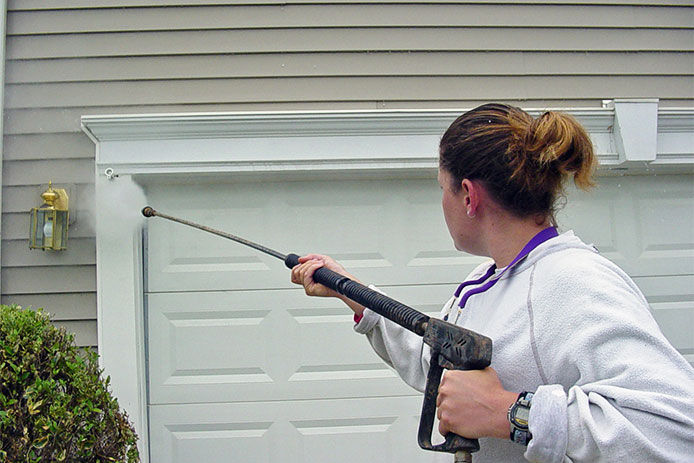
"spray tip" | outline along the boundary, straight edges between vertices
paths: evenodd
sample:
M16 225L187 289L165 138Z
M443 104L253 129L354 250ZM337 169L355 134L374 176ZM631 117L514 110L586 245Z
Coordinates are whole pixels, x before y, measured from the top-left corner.
M152 217L156 215L156 211L151 207L149 206L147 206L142 209L142 214L146 217Z

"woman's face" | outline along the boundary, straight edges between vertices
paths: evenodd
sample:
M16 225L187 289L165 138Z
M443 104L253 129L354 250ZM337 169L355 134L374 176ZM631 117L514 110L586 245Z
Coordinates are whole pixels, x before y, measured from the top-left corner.
M447 227L452 238L456 249L463 251L467 248L466 244L469 240L468 236L470 232L470 220L467 216L467 210L465 202L465 191L460 187L456 193L452 187L452 179L450 174L445 170L439 169L438 176L438 180L442 193L442 208Z

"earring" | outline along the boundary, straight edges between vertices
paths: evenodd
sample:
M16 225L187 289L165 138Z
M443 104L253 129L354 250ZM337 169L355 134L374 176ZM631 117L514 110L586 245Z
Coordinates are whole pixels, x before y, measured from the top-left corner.
M476 215L470 212L472 211L468 210L467 212L467 216L470 218L474 218L475 216Z

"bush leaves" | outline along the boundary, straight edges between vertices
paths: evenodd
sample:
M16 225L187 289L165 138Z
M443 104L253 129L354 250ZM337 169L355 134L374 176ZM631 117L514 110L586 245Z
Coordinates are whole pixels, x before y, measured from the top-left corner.
M37 311L2 305L0 309L0 462L37 462L64 461L86 463L103 463L107 462L138 463L140 458L136 446L137 438L135 431L108 388L109 379L101 377L96 355L93 351L82 352L74 345L73 336L53 326L41 309Z

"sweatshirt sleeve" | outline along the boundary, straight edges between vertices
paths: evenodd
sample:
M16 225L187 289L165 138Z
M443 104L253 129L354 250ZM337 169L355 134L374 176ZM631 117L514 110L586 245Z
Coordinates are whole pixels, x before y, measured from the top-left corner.
M355 326L355 331L366 335L369 342L374 350L385 362L396 370L401 378L409 385L418 391L423 392L426 384L426 379L429 368L430 354L429 347L423 343L422 337L417 335L367 308L364 312L361 320ZM380 292L376 287L370 286L370 288Z
M425 386L429 362L429 356L421 337L405 329L393 322L379 315L367 308L362 319L355 327L355 331L366 335L369 342L376 353L390 366L395 369L401 378L409 385L422 393Z
M536 362L545 383L537 389L530 412L529 425L533 437L524 455L530 462L690 462L694 441L694 369L665 339L651 315L644 297L627 275L607 261L591 259L583 263L579 257L568 271L562 266L541 270L533 269L528 308L533 325Z

